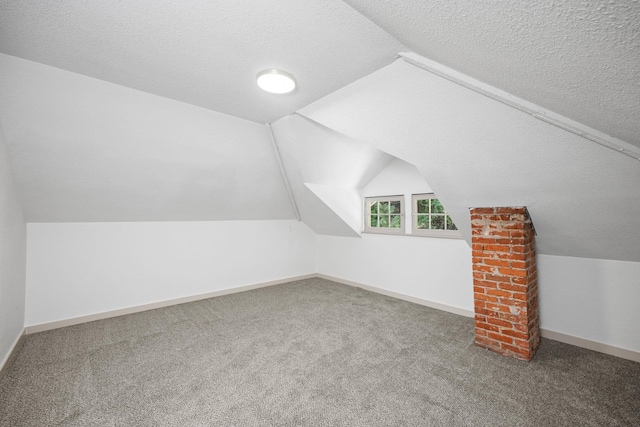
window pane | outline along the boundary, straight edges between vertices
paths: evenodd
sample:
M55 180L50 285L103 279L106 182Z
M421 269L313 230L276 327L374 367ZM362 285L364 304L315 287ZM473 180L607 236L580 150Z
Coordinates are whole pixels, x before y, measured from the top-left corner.
M436 230L444 230L445 228L445 216L443 215L432 215L431 218L431 229Z
M418 215L417 218L417 228L420 229L428 229L429 227L429 216L427 215Z
M377 214L378 212L378 202L372 202L370 205L370 213L373 214Z
M379 227L389 227L389 216L387 215L380 215L379 218Z
M388 214L389 212L389 202L387 201L383 201L379 202L379 213L382 214Z
M440 203L438 199L431 199L431 213L444 213L444 209L441 203Z
M378 216L376 215L371 215L370 220L371 227L378 227Z
M401 205L400 201L393 201L391 202L390 203L390 213L392 214L401 212Z
M446 217L447 221L447 229L450 230L457 230L457 228L450 217L448 216Z
M391 228L401 228L401 216L399 215L391 215L391 219L390 224Z
M417 212L420 213L429 213L429 199L423 199L417 201Z

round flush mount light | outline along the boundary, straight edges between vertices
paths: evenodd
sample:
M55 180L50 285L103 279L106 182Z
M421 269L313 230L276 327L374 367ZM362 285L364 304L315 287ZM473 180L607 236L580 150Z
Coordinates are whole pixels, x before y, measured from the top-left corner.
M259 87L267 92L277 94L283 94L288 93L294 90L296 86L296 82L293 76L283 71L276 69L270 69L260 72L257 76L257 83Z

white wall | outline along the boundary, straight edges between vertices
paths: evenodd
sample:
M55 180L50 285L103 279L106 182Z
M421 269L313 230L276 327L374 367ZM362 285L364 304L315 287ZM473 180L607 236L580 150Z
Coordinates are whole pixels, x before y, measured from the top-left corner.
M415 166L395 157L390 163L363 188L363 197L371 197L394 196L404 194L404 211L410 214L405 216L405 233L411 233L412 229L412 219L410 213L412 205L412 195L417 194L432 193L433 191L427 182L420 174Z
M297 113L332 129L416 165L443 204L467 241L471 241L469 207L505 206L527 206L536 227L538 254L620 260L640 262L640 190L640 168L637 160L543 121L402 60L398 61L353 83L302 109ZM604 215L596 206L608 206ZM542 117L547 115L543 109L537 109Z
M473 311L473 292L471 258L471 250L464 240L392 235L363 234L361 238L354 238L330 236L318 236L318 272L333 277L379 288L385 290L469 311Z
M361 238L318 236L318 272L333 277L379 288L384 290L465 310L473 310L473 293L471 259L471 251L465 240L409 236L368 234L364 233ZM405 211L411 211L411 194L429 193L432 189L414 166L396 158L365 186L363 193L364 197L375 196L405 195ZM406 233L411 231L411 215L406 215Z
M316 247L315 234L302 223L290 220L270 221L165 222L125 223L29 223L27 227L27 249L28 255L26 313L26 325L30 326L205 293L313 273L316 271Z
M0 128L0 367L1 369L14 344L21 334L24 326L25 300L25 269L26 262L25 247L26 231L22 208L14 182L2 131Z
M538 255L539 297L541 328L614 346L640 352L640 263L634 262Z

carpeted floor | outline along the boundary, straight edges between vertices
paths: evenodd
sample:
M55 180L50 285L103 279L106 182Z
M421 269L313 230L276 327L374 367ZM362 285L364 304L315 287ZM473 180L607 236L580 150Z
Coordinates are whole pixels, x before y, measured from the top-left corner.
M0 426L445 426L640 426L640 364L544 339L534 362L528 363L499 356L473 345L473 320L320 279L311 279L30 335L10 371L0 384Z

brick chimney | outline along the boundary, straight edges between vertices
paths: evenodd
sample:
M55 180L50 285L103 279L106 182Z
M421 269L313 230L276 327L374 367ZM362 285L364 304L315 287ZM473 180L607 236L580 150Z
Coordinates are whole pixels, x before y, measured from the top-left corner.
M471 212L475 323L475 343L479 346L507 356L529 361L533 358L540 342L534 228L526 207L499 207L495 208L471 208Z

